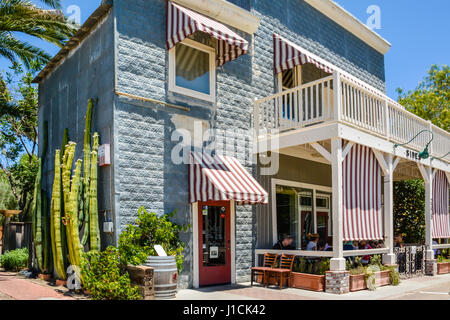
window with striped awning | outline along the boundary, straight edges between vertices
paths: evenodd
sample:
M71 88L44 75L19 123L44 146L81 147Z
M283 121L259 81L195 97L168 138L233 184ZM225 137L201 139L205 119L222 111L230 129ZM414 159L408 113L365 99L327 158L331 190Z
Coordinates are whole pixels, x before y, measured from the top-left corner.
M198 201L210 201L233 200L242 203L252 204L268 202L268 194L260 185L246 170L237 159L233 157L216 155L212 156L205 153L195 152L190 153L189 176L189 196L191 204Z
M172 2L168 0L167 17L167 49L171 49L178 43L182 41L187 37L198 31L206 33L218 40L216 51L217 66L221 66L226 63L235 59L242 55L247 54L249 45L247 41L224 25L218 22L186 8Z
M343 237L344 241L379 240L383 240L383 220L381 198L381 170L374 153L371 148L355 144L343 162Z
M275 74L291 69L298 65L303 65L307 63L312 63L318 68L328 73L332 73L334 68L330 64L301 48L295 44L277 34L273 34L274 50L274 68Z
M449 205L449 191L450 185L445 172L440 170L437 170L434 176L432 186L432 223L433 221L432 236L434 238L450 238L450 228Z

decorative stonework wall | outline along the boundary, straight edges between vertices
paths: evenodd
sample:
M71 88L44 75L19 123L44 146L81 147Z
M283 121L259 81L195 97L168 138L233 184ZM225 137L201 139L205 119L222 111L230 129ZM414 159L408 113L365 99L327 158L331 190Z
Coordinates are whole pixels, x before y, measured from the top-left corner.
M326 273L325 288L326 293L341 294L349 293L349 283L350 275L348 271L327 271Z

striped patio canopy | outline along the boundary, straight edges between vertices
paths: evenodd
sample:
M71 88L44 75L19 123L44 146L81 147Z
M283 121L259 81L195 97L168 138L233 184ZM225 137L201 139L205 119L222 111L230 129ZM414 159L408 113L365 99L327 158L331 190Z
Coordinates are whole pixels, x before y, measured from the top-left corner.
M435 174L433 181L432 188L432 238L450 238L450 229L449 206L449 191L450 185L448 180L444 171L438 170Z
M187 37L196 32L199 31L209 34L218 40L218 44L216 49L217 53L217 66L221 66L227 62L231 61L248 52L249 45L247 41L224 25L220 23L172 2L168 0L167 17L167 49L171 49L178 43L182 41Z
M221 156L220 155L212 156L205 153L193 152L190 154L189 175L189 195L191 203L199 201L209 201L232 200L242 203L252 204L268 202L268 194L260 185L246 170L235 157Z
M350 151L342 163L343 169L343 241L379 240L383 240L383 219L381 197L381 169L376 158L374 153L371 148L355 144Z
M274 68L275 74L291 69L298 65L303 65L307 63L312 63L318 68L328 73L333 73L333 67L327 62L311 53L310 53L293 43L277 34L273 34L274 48Z

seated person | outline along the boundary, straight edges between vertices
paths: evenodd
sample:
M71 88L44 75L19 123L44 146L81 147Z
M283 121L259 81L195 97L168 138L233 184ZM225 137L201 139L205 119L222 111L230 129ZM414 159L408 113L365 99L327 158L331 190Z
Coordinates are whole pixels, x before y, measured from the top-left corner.
M359 249L372 249L372 248L367 242L363 240L364 241L360 241L360 244ZM364 264L368 264L370 260L371 255L366 255L362 257L362 263Z
M346 242L345 242L343 246L343 250L354 250L353 242L352 241L348 241Z
M317 244L319 239L319 235L317 234L308 234L307 239L308 237L309 241L306 248L307 251L316 251L318 250L318 246Z
M272 249L281 250L295 250L295 247L291 244L293 244L294 238L290 235L283 235L282 239L275 243Z

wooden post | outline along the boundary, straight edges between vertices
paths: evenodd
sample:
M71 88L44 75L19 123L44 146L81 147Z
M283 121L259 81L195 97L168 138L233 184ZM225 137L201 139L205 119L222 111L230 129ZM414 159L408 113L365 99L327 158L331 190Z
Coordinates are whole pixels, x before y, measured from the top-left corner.
M395 169L393 162L393 155L389 153L386 157L387 173L388 174L383 176L384 182L384 225L385 245L387 249L389 249L388 253L383 255L383 263L387 265L392 265L396 263L395 255L393 251L394 243L393 218L393 174Z
M333 138L331 141L332 174L332 201L333 233L333 257L330 262L330 271L344 271L346 266L343 251L343 216L342 207L343 201L342 197L343 183L343 176L342 163L343 159L342 150L342 139L338 138Z
M342 109L342 98L341 81L340 74L338 71L334 71L333 73L334 79L333 77L334 88L333 86L334 94L334 120L339 121L341 120L342 116L341 107Z

